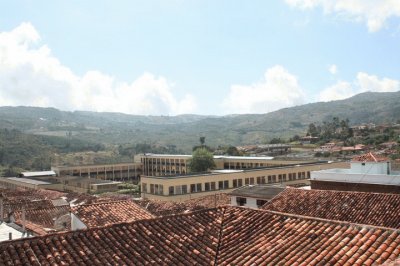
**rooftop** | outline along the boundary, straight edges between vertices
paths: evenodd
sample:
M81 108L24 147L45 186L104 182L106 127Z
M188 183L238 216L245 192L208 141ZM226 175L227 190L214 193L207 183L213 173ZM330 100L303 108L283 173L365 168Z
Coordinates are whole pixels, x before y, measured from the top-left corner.
M62 229L62 230L69 229L69 224L66 225L67 228L56 228L55 222L57 218L59 218L64 215L69 214L69 210L70 210L69 206L61 206L57 207L50 207L37 209L25 210L26 228L35 233L36 234L41 235L45 234L50 231L56 231ZM16 223L22 226L23 222L22 217L22 211L17 211L14 213L15 221Z
M190 213L114 225L71 232L54 234L38 237L5 242L0 244L0 265L45 265L54 264L107 265L140 265L144 264L163 265L333 265L364 265L381 264L386 261L396 259L400 253L400 231L392 229L346 223L279 213L263 210L255 210L237 207L223 207Z
M286 188L283 192L278 195L271 201L264 205L263 209L280 212L312 217L317 217L325 219L343 221L354 223L372 225L400 229L400 195L396 194L357 192L331 191L327 190L308 190L292 188Z
M52 184L52 183L40 180L33 179L31 178L15 177L9 177L8 180L11 180L23 183L31 184L36 185L48 185Z
M76 215L88 228L92 227L103 226L117 223L126 222L130 222L142 219L149 219L155 217L144 209L132 201L128 200L121 200L119 201L105 202L90 204L86 204L77 206L72 208L72 213Z
M25 177L32 177L49 176L54 176L57 174L53 171L37 171L35 172L21 172L21 175Z
M236 189L231 192L230 194L234 196L247 197L263 199L269 200L273 198L285 189L286 188L282 186L266 185L247 185L249 186L244 186Z
M266 170L271 169L281 169L294 168L303 166L318 165L323 164L332 163L332 161L313 161L315 162L311 162L299 163L295 165L294 164L282 165L277 165L265 167L261 167L248 169L244 169L240 170L239 171L244 172L254 172ZM220 174L230 174L232 170L228 169L223 169L229 171L223 171L221 172L213 170L210 172L193 173L177 175L165 176L146 176L146 178L165 179L185 178L197 176L206 176ZM237 169L233 171L238 171Z
M380 156L380 155L375 154L371 152L369 152L369 153L358 156L356 156L352 158L352 162L384 162L389 161L389 158Z
M230 196L224 193L218 193L220 194L209 195L192 199L187 200L182 202L162 201L156 200L142 200L136 202L156 216L162 216L176 214L185 213L191 211L213 208L230 204Z

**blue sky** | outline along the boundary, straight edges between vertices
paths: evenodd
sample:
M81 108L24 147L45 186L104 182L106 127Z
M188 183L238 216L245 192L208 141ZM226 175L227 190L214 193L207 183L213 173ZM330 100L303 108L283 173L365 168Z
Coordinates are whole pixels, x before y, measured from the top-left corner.
M113 111L135 114L172 115L187 113L222 115L236 113L264 113L304 103L342 99L364 91L400 91L400 2L387 0L331 0L241 1L185 1L181 0L113 1L15 1L1 2L0 17L0 105L50 106L65 110Z

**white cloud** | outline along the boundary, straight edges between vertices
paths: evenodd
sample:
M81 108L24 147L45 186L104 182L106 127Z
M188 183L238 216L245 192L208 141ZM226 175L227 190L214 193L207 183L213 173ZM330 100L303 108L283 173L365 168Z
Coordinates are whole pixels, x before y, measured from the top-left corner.
M330 65L328 69L329 72L333 75L335 75L336 74L338 70L337 71L337 67L334 63L333 65Z
M394 17L400 17L400 1L396 0L285 0L290 6L302 9L310 9L318 7L321 7L326 14L330 14L334 13L343 18L354 20L360 22L365 22L370 32L375 32L381 29L389 18Z
M97 71L89 71L82 76L75 75L68 67L61 64L57 58L52 55L50 49L45 45L38 45L40 41L40 35L30 23L23 23L10 32L0 32L0 105L24 105L45 107L50 106L66 110L84 110L121 112L133 114L177 114L194 112L196 108L196 101L192 95L185 95L180 101L172 93L172 85L163 77L158 77L150 73L145 73L131 83L117 81L113 77Z
M352 82L340 81L322 91L318 96L318 101L328 101L345 99L360 93L369 91L376 92L394 92L400 90L400 81L387 78L380 79L374 75L369 75L363 72L358 72L356 79Z
M264 75L264 79L257 83L249 85L232 85L228 97L223 101L222 106L226 113L233 113L237 114L242 113L265 113L277 110L283 108L302 104L304 101L304 95L303 91L299 85L296 77L289 73L286 69L278 65L271 68L267 69Z

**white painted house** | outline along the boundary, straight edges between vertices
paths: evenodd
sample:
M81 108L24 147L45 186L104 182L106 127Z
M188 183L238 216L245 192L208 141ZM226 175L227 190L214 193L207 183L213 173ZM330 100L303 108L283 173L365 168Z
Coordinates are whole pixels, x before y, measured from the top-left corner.
M236 189L229 193L231 197L231 206L242 206L256 209L260 208L269 201L285 189L285 186L277 185L248 185Z
M376 184L383 185L400 186L400 172L392 171L390 162L388 158L379 156L370 152L363 155L354 157L350 164L350 169L332 169L316 171L311 171L311 181L326 181L346 183Z

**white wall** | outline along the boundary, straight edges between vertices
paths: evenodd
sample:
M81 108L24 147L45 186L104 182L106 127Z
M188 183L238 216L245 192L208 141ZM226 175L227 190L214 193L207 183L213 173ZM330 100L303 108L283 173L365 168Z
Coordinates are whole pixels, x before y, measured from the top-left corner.
M71 229L72 231L82 229L87 229L87 227L77 216L72 213L71 214Z
M390 170L391 169L391 165L386 162L367 162L363 163L359 162L355 163L356 162L352 162L351 165L351 172L355 173L372 174L381 174L386 175L388 171L388 166Z
M243 207L247 207L251 208L258 209L257 203L257 199L256 198L252 198L246 197L247 202L246 203ZM231 205L234 206L239 206L236 201L237 197L235 196L231 196Z
M369 174L364 174L360 173L356 174L352 173L338 173L326 171L316 171L311 173L311 180L332 181L342 182L361 183L379 184L390 185L400 185L400 175L391 175Z

